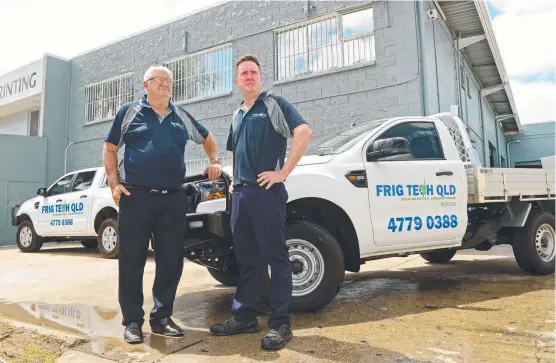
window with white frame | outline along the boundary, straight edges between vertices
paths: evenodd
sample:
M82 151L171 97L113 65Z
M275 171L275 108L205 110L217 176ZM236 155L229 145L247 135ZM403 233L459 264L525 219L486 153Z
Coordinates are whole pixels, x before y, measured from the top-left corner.
M89 85L85 87L85 119L87 123L90 122L108 120L114 118L118 110L124 103L132 101L134 97L133 74L129 73L93 84Z
M164 65L172 71L174 80L173 89L173 102L179 102L216 96L232 92L234 66L232 58L232 49L231 44L227 44L184 56L165 63Z
M275 79L279 81L328 71L341 68L375 61L376 57L375 50L373 8L367 8L347 13L341 13L324 16L278 30L275 34L276 49L275 68Z

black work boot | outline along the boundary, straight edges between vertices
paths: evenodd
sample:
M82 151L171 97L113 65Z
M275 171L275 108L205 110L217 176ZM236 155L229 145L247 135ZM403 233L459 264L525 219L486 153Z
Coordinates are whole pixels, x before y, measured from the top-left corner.
M233 316L222 323L213 324L210 329L213 335L220 336L224 336L240 334L249 333L255 333L259 331L259 326L258 321L255 317L255 320L250 322L241 322L236 320Z
M184 335L183 329L173 322L171 318L167 317L159 320L153 319L149 320L150 325L152 333L155 334L162 335L170 337L180 337Z
M277 350L283 348L287 342L293 338L293 334L290 327L284 324L276 330L272 329L264 336L261 342L262 348L266 350Z
M131 344L135 344L142 343L143 341L143 335L141 327L139 323L135 322L132 322L126 326L124 332L124 339L127 343Z

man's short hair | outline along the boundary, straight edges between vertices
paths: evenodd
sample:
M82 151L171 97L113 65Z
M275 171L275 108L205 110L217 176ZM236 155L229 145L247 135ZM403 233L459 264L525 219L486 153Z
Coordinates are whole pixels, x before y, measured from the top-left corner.
M145 73L143 79L145 81L149 80L152 76L153 71L157 70L161 70L166 72L167 73L170 80L173 80L173 74L167 67L163 66L151 66Z
M236 63L235 68L235 74L237 75L238 68L240 64L247 61L251 61L258 65L259 70L261 69L260 64L258 60L255 56L247 55L246 56L242 56Z

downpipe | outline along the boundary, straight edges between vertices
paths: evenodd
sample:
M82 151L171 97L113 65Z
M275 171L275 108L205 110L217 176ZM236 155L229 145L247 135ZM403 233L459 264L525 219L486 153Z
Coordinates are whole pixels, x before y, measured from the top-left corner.
M421 89L422 115L427 116L430 114L429 109L428 91L427 82L427 78L424 53L424 49L425 49L423 36L425 32L424 25L424 14L423 7L420 5L425 4L415 0L415 12L417 20L417 25L416 29L418 40L418 52L419 62L420 66L419 69L421 84Z

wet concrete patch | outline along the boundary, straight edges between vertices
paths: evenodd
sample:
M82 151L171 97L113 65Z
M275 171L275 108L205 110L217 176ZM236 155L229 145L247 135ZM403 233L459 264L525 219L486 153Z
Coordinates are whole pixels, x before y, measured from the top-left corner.
M91 354L121 362L156 362L166 356L184 349L200 342L207 336L207 333L193 330L186 329L184 337L176 338L170 338L153 334L144 330L144 344L131 345L126 343L120 338L92 338L91 341L74 349Z
M152 334L149 330L148 323L143 326L143 330L145 339L143 344L129 345L122 340L123 330L121 313L115 310L110 310L91 307L83 304L51 304L35 302L17 302L0 301L0 314L19 321L75 334L81 334L87 341L72 348L75 350L118 361L127 360L146 362L154 362L169 354L173 353L200 342L208 334L202 331L186 329L185 336L180 338L170 338Z

